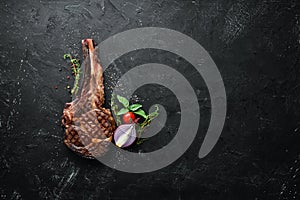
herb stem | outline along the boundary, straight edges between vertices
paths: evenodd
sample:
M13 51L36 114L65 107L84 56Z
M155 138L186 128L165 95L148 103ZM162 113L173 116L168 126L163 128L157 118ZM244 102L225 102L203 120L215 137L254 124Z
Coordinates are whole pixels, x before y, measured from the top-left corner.
M65 54L64 57L64 59L69 59L72 65L71 66L73 74L75 77L74 85L71 91L71 94L76 94L78 91L79 87L80 71L80 60L78 59L73 58L71 54Z

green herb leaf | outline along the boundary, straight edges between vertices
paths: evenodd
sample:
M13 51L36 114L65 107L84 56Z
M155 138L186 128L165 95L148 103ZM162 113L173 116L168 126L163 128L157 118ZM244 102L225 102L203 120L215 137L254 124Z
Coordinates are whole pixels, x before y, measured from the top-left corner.
M76 64L78 63L77 59L71 59L71 61L70 59L71 63Z
M144 110L140 109L136 111L134 111L134 113L139 115L146 119L147 117L146 112L145 114Z
M129 110L127 108L123 108L116 114L118 115L122 115L128 112Z
M121 96L117 95L117 98L122 105L126 108L129 106L129 101L125 98Z
M72 58L71 57L71 55L69 54L64 54L64 59Z
M140 104L133 104L128 107L130 111L136 111L143 106Z

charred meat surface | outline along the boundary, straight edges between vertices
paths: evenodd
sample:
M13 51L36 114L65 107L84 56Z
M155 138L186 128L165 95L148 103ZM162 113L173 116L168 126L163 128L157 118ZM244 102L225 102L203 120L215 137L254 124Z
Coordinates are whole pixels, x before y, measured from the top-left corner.
M82 45L84 60L83 67L84 65L84 72L81 78L81 83L77 92L70 103L66 103L65 107L63 111L62 122L65 128L65 133L64 144L71 149L84 157L91 158L97 157L103 155L107 150L107 145L111 142L113 133L116 127L116 124L112 115L109 109L103 107L104 99L103 70L98 57L98 47L92 39L86 39L82 41Z

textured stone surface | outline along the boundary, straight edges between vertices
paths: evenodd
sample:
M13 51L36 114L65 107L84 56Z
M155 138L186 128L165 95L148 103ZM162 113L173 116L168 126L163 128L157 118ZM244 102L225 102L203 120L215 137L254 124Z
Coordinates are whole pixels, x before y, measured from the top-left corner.
M145 0L92 0L88 1L4 0L0 2L1 41L0 46L0 164L0 198L7 199L169 199L299 199L299 183L300 153L299 149L300 119L300 93L299 62L300 28L299 3L293 0L289 1L229 1L215 0L211 1ZM65 87L73 83L65 78L71 72L63 58L64 52L81 56L81 39L91 37L99 42L117 33L134 27L158 26L173 29L189 35L205 47L216 63L223 77L228 97L228 111L227 118L221 138L211 153L201 161L196 157L209 122L210 104L205 85L201 78L184 59L172 54L155 50L144 50L130 53L117 60L107 73L107 86L127 70L136 65L149 62L158 62L174 67L189 79L198 96L201 109L201 118L200 127L196 140L186 153L173 164L161 170L145 174L128 174L113 170L96 161L92 161L81 158L66 148L63 144L64 131L61 127L60 120L64 103L71 100L70 96ZM135 149L151 150L161 147L168 142L176 130L180 117L177 100L168 89L153 86L146 90L140 89L136 94L144 99L146 105L153 101L159 101L165 103L169 116L167 124L156 140L150 140Z

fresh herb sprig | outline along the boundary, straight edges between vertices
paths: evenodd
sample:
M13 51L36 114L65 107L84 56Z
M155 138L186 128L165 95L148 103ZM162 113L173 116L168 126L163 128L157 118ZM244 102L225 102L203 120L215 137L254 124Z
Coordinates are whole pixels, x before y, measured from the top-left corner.
M80 65L80 60L72 57L71 54L64 54L64 59L69 59L72 65L71 65L73 77L74 75L75 77L74 85L71 91L71 94L76 94L78 92L79 86L80 72L81 68L80 70L81 63Z

